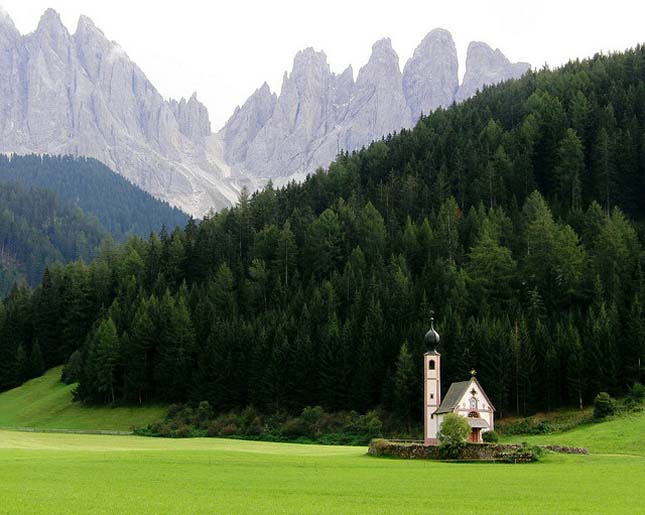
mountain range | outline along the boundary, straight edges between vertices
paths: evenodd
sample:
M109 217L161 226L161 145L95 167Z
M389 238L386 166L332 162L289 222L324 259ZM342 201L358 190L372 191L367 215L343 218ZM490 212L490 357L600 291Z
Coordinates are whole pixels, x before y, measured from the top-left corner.
M499 51L477 41L469 45L463 82L459 84L457 51L450 32L436 28L425 37L401 71L399 58L387 37L373 44L371 57L355 77L351 66L339 74L332 73L324 52L308 48L297 53L290 73L285 72L279 96L266 83L256 90L242 106L237 107L222 129L213 133L206 107L193 95L187 100L166 100L118 44L108 39L88 17L81 16L74 34L70 34L55 11L47 9L34 32L21 36L7 13L0 13L0 153L68 154L96 158L148 192L196 216L234 204L243 185L256 190L270 179L281 184L327 166L341 150L355 150L389 133L413 126L420 115L468 98L484 86L520 76L530 68L527 63L512 63Z

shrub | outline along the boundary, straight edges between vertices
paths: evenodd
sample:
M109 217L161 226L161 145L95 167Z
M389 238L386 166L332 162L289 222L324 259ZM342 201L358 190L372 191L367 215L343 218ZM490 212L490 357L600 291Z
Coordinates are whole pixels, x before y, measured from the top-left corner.
M213 411L208 401L201 401L198 406L197 411L197 418L199 422L200 426L206 424L213 416Z
M368 437L373 438L382 435L383 425L377 412L375 411L370 411L364 416L366 433Z
M176 418L182 411L184 407L180 404L171 404L168 409L167 418L170 419Z
M301 419L307 435L313 438L318 437L322 433L321 428L321 423L325 414L323 408L319 406L313 407L305 407L302 411L300 418Z
M307 436L308 432L303 420L299 417L288 419L288 420L282 424L281 428L281 432L284 436L291 437L298 437Z
M189 425L183 424L182 424L173 432L172 436L178 438L185 438L190 436L191 434L191 429Z
M609 416L614 414L616 410L616 403L614 399L606 392L601 392L594 398L594 408L593 415L596 420L601 420Z
M223 436L231 436L237 434L237 428L235 424L229 424L221 428L220 434Z
M634 385L628 389L627 398L636 404L642 404L645 400L645 385L638 383L634 383Z
M471 430L470 426L466 418L454 413L450 413L445 416L438 435L442 457L449 458L455 458L459 457L461 451L465 445L466 440Z
M496 443L499 441L499 437L497 433L496 432L491 430L491 431L484 432L482 435L482 440L487 443Z
M261 434L263 430L262 420L256 410L251 406L247 406L242 412L238 418L238 423L241 434L248 436L256 436Z
M221 435L221 432L223 428L223 426L221 422L216 420L209 423L207 429L207 436L212 437L216 437Z

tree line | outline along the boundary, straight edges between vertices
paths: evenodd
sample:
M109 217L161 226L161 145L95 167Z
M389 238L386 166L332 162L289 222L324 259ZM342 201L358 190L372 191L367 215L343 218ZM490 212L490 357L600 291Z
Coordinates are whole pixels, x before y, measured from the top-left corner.
M19 346L28 357L37 344L46 367L67 362L66 379L80 382L75 393L81 401L102 403L189 402L208 401L218 412L252 406L263 412L300 412L305 405L363 412L378 406L408 421L420 418L422 339L433 311L442 337L443 384L465 379L473 367L499 413L521 413L587 403L601 390L617 394L641 379L645 337L642 239L645 183L645 48L530 73L522 79L489 88L469 101L422 118L414 129L390 136L358 152L341 154L327 171L320 171L302 183L241 196L239 205L173 231L130 238L124 245L104 244L94 262L50 266L36 290L16 285L0 307L0 384L4 389L19 383L15 364Z
M45 268L56 262L67 262L79 259L92 260L102 239L110 237L122 243L131 235L145 236L164 227L184 226L188 219L184 213L154 198L95 160L65 156L0 156L0 295L4 296L15 282L22 280L35 287L42 279Z

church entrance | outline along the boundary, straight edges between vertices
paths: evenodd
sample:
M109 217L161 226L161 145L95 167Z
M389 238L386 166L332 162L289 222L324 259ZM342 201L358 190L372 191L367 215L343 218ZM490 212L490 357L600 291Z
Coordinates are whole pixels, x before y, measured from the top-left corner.
M469 436L468 441L472 443L481 443L480 432L481 432L481 428L472 428L471 432Z

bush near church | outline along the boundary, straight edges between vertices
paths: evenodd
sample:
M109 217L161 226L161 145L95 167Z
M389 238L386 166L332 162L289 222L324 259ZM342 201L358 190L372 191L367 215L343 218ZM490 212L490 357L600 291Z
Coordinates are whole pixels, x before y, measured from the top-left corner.
M600 420L604 419L608 416L613 415L616 411L616 401L606 392L601 392L594 398L594 411L593 415L595 419Z
M440 444L439 446L442 456L455 458L459 456L461 449L465 446L466 440L471 431L471 429L466 418L454 413L449 413L444 418L438 437Z

